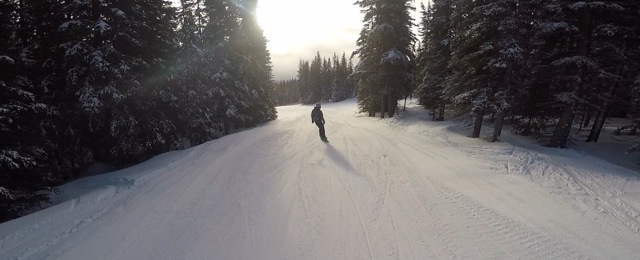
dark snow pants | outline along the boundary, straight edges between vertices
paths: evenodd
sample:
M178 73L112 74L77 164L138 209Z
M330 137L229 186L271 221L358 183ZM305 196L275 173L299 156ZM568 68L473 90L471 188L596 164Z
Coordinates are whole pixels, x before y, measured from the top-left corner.
M324 124L323 124L320 122L316 121L315 123L318 127L319 128L319 132L320 138L326 138L325 133L325 131Z

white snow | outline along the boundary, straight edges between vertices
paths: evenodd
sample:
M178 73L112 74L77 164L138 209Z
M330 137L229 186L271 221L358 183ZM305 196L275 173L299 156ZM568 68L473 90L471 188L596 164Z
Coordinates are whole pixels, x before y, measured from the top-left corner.
M596 1L586 2L583 1L574 3L568 5L569 8L573 10L578 10L586 8L595 9L608 9L610 10L621 11L625 9L621 6L617 4L613 3L607 3L600 1Z
M72 43L66 43L61 46L66 49L65 52L65 56L70 56L77 55L80 53L84 53L88 48L87 44L83 42L78 42L69 47Z
M70 26L81 26L82 24L82 22L78 20L72 20L65 22L59 26L58 30L60 31L64 31L68 30Z
M103 33L107 31L111 30L111 28L109 24L102 20L99 21L95 23L94 28L95 29L101 33Z
M391 49L384 53L381 61L382 63L399 64L405 64L409 62L409 58L404 54L398 50L394 48Z
M4 63L12 65L15 63L15 60L8 56L4 55L0 55L0 62L3 63Z
M1 186L0 187L0 197L3 197L11 199L13 198L12 194L5 188Z
M565 22L547 22L549 23L544 23L540 25L540 28L543 33L562 32L569 32L579 30L574 26L572 26Z
M323 105L329 143L320 142L316 126L308 120L312 107L299 105L278 107L278 119L263 126L226 136L186 150L167 153L127 169L77 180L61 187L66 192L54 199L60 204L0 225L0 259L637 259L640 253L640 174L577 150L546 148L504 131L503 142L493 143L467 137L469 131L462 121L432 122L426 112L411 102L409 110L392 119L371 118L357 112L355 100ZM492 129L485 127L482 135L487 136Z
M118 18L126 18L126 14L121 10L117 8L111 8L111 11L115 13Z

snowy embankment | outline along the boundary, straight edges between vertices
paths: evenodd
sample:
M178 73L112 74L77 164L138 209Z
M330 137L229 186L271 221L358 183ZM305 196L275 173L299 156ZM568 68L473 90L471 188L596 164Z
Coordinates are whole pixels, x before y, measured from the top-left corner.
M431 122L416 104L396 118L383 120L358 114L355 102L351 100L323 107L329 144L319 141L316 127L310 121L310 106L287 106L278 108L280 118L263 126L231 135L185 150L164 154L134 167L102 175L84 178L64 186L60 204L7 223L0 224L0 259L431 259L637 259L640 254L640 181L638 173L573 150L550 149L530 144L515 136L505 135L507 142L491 143L466 137L466 131L452 122Z

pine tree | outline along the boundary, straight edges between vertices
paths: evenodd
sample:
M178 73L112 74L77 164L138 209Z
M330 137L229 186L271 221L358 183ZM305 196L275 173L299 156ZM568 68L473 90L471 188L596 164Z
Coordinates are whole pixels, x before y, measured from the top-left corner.
M0 222L19 216L22 212L48 200L48 191L56 191L55 186L67 178L73 177L72 173L86 162L86 152L78 148L75 141L68 136L74 133L63 120L59 112L60 108L53 98L57 87L53 77L48 74L54 62L48 55L53 40L49 37L54 30L41 31L40 28L49 29L60 14L50 12L40 13L48 7L57 7L55 2L47 1L37 2L13 1L0 2L0 34L8 36L0 40L0 137L0 184ZM44 18L42 21L33 18L36 17Z
M232 49L235 53L238 80L236 83L242 85L246 88L248 99L243 101L248 103L248 109L246 112L249 119L248 126L254 126L257 124L272 120L276 118L275 100L275 94L272 79L272 72L270 55L266 47L266 40L255 16L255 12L257 4L257 0L244 0L237 3L240 21L238 30L232 35L231 42Z
M160 0L150 1L92 1L76 1L64 6L63 11L69 19L58 27L64 41L61 45L66 83L76 106L82 111L76 116L81 119L79 126L87 146L94 150L97 160L127 162L138 161L162 151L167 151L176 143L168 140L174 129L172 123L162 111L156 108L161 104L153 101L167 98L168 82L168 58L173 54L174 42L173 10L168 3ZM150 96L152 102L144 100Z
M196 10L196 18L203 27L201 35L201 42L199 46L202 50L206 63L201 70L203 79L203 106L212 109L212 113L203 114L209 119L203 130L208 132L204 140L208 140L219 135L228 134L231 130L247 126L251 120L246 114L249 108L249 90L247 86L239 83L238 75L239 63L238 57L234 51L231 40L235 32L239 27L239 13L234 4L226 1L218 0L204 0L202 8ZM190 120L197 120L195 117Z
M287 105L294 104L299 102L298 88L298 84L299 84L297 79L293 79L289 80L283 80L277 83L276 84L277 105L281 106L282 105Z
M334 77L334 73L332 65L331 59L323 58L321 72L321 80L323 101L333 101L335 96L335 92L333 90L332 86L332 82Z
M314 102L311 95L311 91L310 64L308 61L300 60L297 79L298 79L298 86L300 102L303 104L310 104Z
M310 95L309 93L310 98L309 103L314 103L322 101L323 93L323 83L322 60L319 51L318 51L314 59L311 61L309 69L309 79L310 87L309 85Z
M555 95L556 103L561 112L549 144L552 147L565 147L573 124L577 109L581 106L594 106L599 107L603 104L594 100L593 93L607 93L607 91L597 91L604 82L614 80L619 77L616 66L609 66L606 61L611 58L605 56L614 53L620 53L619 49L623 45L615 43L615 39L622 36L613 32L618 27L615 17L625 17L625 8L621 5L614 2L586 1L559 1L554 1L555 5L551 5L554 17L565 24L562 34L557 34L547 38L550 45L554 44L551 50L553 54L549 59L549 72L551 77L552 91ZM590 139L595 140L597 136L594 132ZM605 112L603 108L599 112ZM614 83L612 89L616 88Z
M419 88L420 103L426 107L433 109L433 114L434 120L443 121L445 107L448 102L444 92L446 82L446 78L449 73L448 67L451 57L450 45L451 41L451 25L450 18L452 10L451 0L434 0L427 11L422 5L422 49L418 60L420 64L419 77L422 79Z
M334 76L332 82L332 92L334 93L333 98L334 101L341 101L351 97L351 91L347 83L348 71L346 59L346 54L343 52L342 58L339 58L335 52L333 58L334 72Z
M448 84L444 92L451 97L452 101L460 110L472 112L474 117L474 127L471 137L475 138L479 137L483 118L488 106L490 92L489 79L481 77L488 74L483 69L489 54L487 52L492 48L489 46L482 46L491 35L486 34L490 28L482 28L483 14L479 8L490 1L456 0L454 3L456 7L451 16L453 36L451 44L451 61L449 65L451 70L447 78Z
M628 96L624 93L630 93L635 77L634 72L640 69L640 62L638 54L638 24L640 24L640 16L637 12L640 5L637 1L616 1L623 10L615 10L615 14L601 18L600 24L594 27L592 35L594 41L591 45L593 56L602 63L601 69L607 73L597 77L600 81L598 91L591 100L595 106L589 106L595 109L596 116L588 137L585 141L590 142L590 141L597 142L605 122L611 111L616 103L622 103Z
M205 102L207 81L206 76L209 72L208 68L209 64L202 46L202 36L203 26L196 15L202 7L201 0L182 0L177 16L179 23L177 34L179 45L176 57L173 59L175 63L171 68L173 91L173 97L167 105L168 116L176 127L175 138L183 147L201 143L209 139L215 129L219 131L223 129L216 129L212 122L213 111Z
M382 0L380 1L355 1L365 15L363 21L363 28L357 41L358 48L354 53L360 56L360 61L355 69L354 76L358 83L358 101L361 111L368 111L370 116L377 110L381 111L381 117L385 116L386 111L390 117L394 115L398 99L406 95L412 90L415 83L413 74L414 60L414 55L411 47L416 38L411 30L412 19L408 12L414 9L409 1L402 1Z

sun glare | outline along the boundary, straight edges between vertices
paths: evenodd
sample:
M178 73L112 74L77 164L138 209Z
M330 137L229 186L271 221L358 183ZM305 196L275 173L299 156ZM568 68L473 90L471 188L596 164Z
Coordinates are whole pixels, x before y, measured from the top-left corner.
M318 46L329 45L335 42L344 40L355 42L356 39L350 33L345 40L345 31L351 30L356 32L356 37L360 24L360 19L356 6L346 6L353 8L350 9L330 3L335 1L273 0L259 2L257 12L257 19L263 30L268 42L269 49L272 54L281 54L286 53L293 49L311 46ZM343 50L335 50L338 52Z

